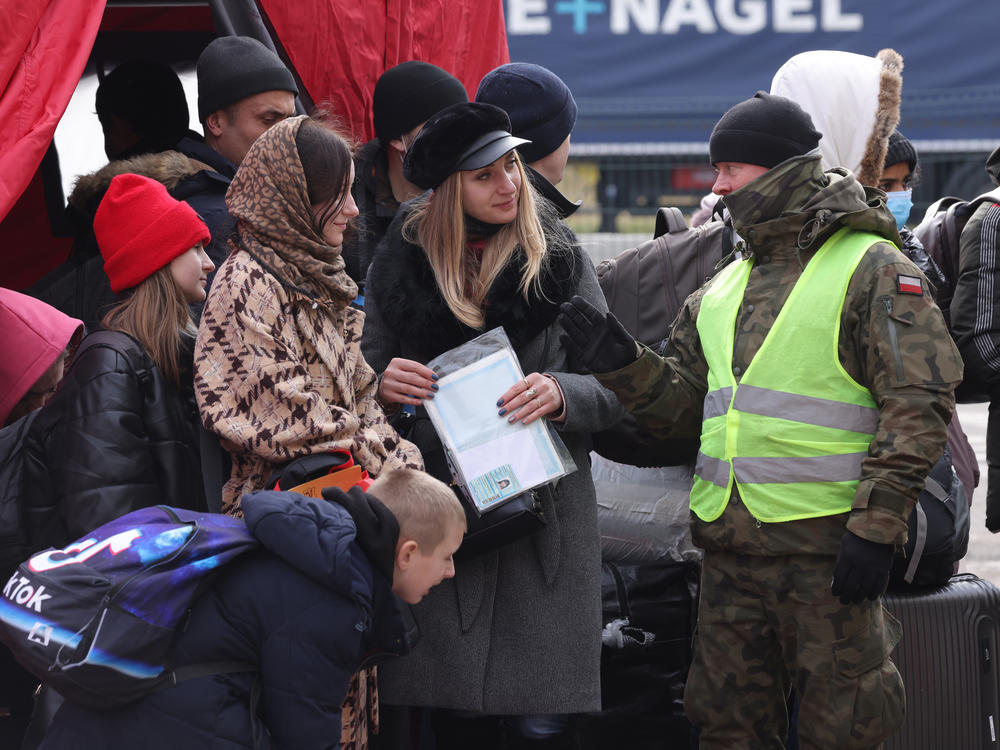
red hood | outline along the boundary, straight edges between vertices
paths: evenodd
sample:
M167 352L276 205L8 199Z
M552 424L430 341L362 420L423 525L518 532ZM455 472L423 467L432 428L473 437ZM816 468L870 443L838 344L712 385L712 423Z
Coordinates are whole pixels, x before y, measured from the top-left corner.
M32 297L0 287L0 426L4 423L13 408L57 358L72 343L78 343L82 335L83 323Z

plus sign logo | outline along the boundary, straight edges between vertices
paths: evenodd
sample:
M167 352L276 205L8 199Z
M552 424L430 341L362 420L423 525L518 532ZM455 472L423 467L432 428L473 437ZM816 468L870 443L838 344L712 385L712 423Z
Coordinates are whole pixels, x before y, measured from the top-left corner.
M556 13L573 15L573 29L576 34L585 34L587 30L588 15L605 13L607 9L606 3L596 0L561 0L553 6Z

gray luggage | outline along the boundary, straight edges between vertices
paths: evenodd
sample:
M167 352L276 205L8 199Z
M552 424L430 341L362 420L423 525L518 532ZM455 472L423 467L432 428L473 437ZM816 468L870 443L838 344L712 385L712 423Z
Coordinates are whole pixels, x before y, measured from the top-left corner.
M1000 618L1000 588L972 574L957 574L942 588L891 591L884 596L884 605L903 625L903 636L892 656L902 676L906 691L906 719L900 731L885 743L886 750L976 750L1000 747L1000 683L996 664Z

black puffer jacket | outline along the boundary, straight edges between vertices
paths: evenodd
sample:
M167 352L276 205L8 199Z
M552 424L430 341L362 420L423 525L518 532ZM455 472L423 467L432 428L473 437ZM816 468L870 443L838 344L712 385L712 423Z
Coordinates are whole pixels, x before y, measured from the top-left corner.
M945 275L939 266L926 250L921 242L906 226L898 231L903 244L901 248L903 252L924 274L932 285L934 299L944 311L948 310L944 303L951 300L953 292L953 284Z
M138 508L163 504L198 510L206 509L200 466L197 413L192 391L181 393L154 365L139 343L124 333L98 330L84 339L57 393L36 418L26 439L28 483L25 493L25 521L32 548L61 547L105 522ZM181 380L191 382L190 374Z
M228 673L192 679L114 711L92 711L66 703L57 714L40 750L180 750L318 750L339 747L341 706L351 677L360 666L406 650L401 614L386 577L375 571L356 541L357 529L347 509L333 502L286 493L264 491L244 496L242 505L248 527L265 549L232 562L193 608L187 627L178 637L173 656L176 666L219 661L240 661L255 667L258 672ZM368 543L394 550L396 537L385 527ZM260 695L254 716L250 709L255 683Z

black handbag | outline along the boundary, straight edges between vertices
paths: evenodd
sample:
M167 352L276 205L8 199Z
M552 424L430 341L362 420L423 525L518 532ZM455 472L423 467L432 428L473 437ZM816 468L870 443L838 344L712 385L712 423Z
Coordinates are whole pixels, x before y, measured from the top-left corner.
M462 501L467 521L467 530L462 543L455 556L459 559L476 555L506 545L537 532L546 526L546 521L542 510L541 499L543 493L551 493L551 485L544 485L521 493L499 506L480 515L474 509L473 504L458 487L454 488Z
M267 484L268 488L276 490L290 489L324 475L329 474L354 465L352 455L347 450L338 450L306 455L278 465L273 468Z
M537 532L546 526L546 522L542 509L541 499L545 493L551 493L551 485L546 485L521 493L499 506L480 514L469 497L453 480L454 473L451 468L444 448L424 408L418 406L414 414L402 411L391 419L392 424L403 438L415 444L421 451L427 472L450 485L461 502L466 513L467 529L463 542L454 557L461 559L474 556L508 544Z

